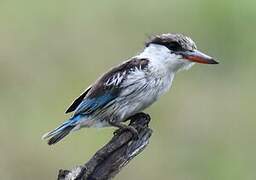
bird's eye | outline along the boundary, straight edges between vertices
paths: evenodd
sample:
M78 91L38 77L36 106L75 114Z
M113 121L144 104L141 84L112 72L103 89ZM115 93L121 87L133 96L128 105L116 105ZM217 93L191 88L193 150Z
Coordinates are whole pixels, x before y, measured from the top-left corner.
M172 42L164 45L170 50L173 51L181 51L182 50L182 46L178 43L176 42Z

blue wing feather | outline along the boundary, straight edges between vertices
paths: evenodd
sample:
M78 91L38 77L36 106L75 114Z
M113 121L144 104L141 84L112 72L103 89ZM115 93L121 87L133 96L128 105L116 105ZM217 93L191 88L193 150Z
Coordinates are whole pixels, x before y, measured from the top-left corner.
M116 98L116 95L110 92L105 92L105 93L99 96L91 98L89 97L85 98L77 108L74 115L80 114L84 114L87 115L99 109L111 101Z
M69 113L75 110L84 99L88 92L90 91L91 87L91 86L85 90L80 96L75 99L66 111L65 113Z

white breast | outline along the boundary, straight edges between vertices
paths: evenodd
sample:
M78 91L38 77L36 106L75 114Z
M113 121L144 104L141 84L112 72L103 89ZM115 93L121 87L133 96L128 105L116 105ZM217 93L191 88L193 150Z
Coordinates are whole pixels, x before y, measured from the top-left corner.
M141 58L145 58L149 59L149 63L148 68L149 70L147 76L150 79L152 87L152 91L155 91L157 97L161 96L164 93L170 88L176 71L175 72L172 68L172 62L171 64L172 59L176 59L178 57L175 57L176 55L170 53L170 50L163 46L155 44L151 44L149 47L145 48L143 52L138 55L137 57Z
M142 111L153 103L163 94L171 87L172 79L173 81L174 74L170 74L166 69L151 69L156 66L152 65L154 64L149 64L149 70L145 72L140 70L135 71L129 75L128 75L127 79L123 84L124 89L120 95L117 99L115 105L115 112L118 112L120 120L125 119L137 113Z

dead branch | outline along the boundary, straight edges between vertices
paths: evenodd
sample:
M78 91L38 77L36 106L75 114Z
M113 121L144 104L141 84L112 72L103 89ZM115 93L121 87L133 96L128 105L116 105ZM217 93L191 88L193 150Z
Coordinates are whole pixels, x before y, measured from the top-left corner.
M131 160L141 152L142 152L149 142L149 139L152 133L152 131L148 126L150 120L150 116L144 113L139 113L134 116L131 119L129 126L133 126L138 132L138 137L135 141L131 132L129 131L123 131L116 133L110 141L106 145L96 152L92 158L82 166L79 166L71 170L59 170L58 180L108 180L113 178L116 174L120 172L122 168L128 164Z

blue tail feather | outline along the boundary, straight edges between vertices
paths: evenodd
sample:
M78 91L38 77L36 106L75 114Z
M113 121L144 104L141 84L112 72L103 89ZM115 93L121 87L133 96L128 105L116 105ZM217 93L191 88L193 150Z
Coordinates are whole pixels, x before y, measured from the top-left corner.
M80 119L81 118L79 114L78 116L73 117L70 119L66 121L58 127L51 131L43 135L42 139L46 139L50 138L48 142L49 145L55 144L56 143L62 139L69 134L72 129L76 126Z

